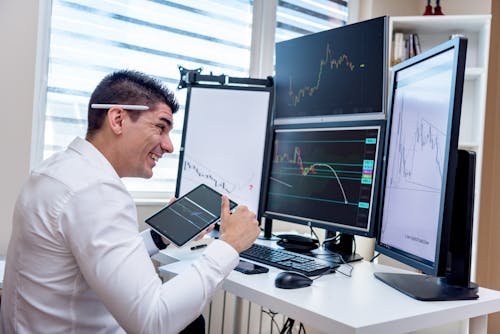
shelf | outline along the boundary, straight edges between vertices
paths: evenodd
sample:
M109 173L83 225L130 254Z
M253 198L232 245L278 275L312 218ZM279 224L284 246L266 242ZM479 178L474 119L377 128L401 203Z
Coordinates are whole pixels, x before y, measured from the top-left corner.
M445 15L443 16L415 16L395 17L391 18L393 26L393 30L397 31L408 32L443 34L453 34L463 32L480 32L485 28L485 23L490 21L490 15Z
M458 148L477 152L479 148L479 144L475 142L459 142Z
M459 148L476 152L476 180L481 180L483 143L485 114L485 103L488 69L488 63L490 39L491 15L446 15L442 16L412 16L390 17L389 30L389 50L391 57L394 44L393 38L396 31L405 34L418 34L421 50L425 51L448 40L451 35L459 34L468 38L464 90L462 105L459 141ZM479 212L479 195L481 191L481 182L476 182L475 189L476 199L474 209L474 240L477 240L477 231ZM475 265L477 258L477 243L473 240L472 272L475 273Z
M480 67L468 67L470 68L466 68L465 75L465 80L474 80L479 78L483 75L485 71L484 68Z

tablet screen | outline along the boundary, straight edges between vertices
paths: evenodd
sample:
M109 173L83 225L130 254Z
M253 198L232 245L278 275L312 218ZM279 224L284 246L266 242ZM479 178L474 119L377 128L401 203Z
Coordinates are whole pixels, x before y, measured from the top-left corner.
M197 187L178 199L173 203L162 209L151 217L147 218L145 222L149 225L156 231L167 238L178 246L181 246L193 238L212 223L216 221L220 218L221 202L221 194L203 184ZM233 209L237 204L230 200L230 209Z

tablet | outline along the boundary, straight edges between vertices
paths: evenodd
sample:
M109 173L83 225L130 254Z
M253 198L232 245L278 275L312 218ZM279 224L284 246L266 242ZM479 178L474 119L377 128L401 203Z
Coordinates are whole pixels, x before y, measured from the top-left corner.
M176 245L181 246L195 237L203 230L220 218L221 204L221 194L204 184L201 184L183 196L145 220L145 221L154 230L168 239ZM230 209L233 209L238 204L230 200Z

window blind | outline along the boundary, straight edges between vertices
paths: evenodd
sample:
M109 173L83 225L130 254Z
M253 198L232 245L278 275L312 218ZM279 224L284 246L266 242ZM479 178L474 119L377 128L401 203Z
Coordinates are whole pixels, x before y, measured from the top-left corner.
M54 153L65 149L75 136L85 137L87 117L87 104L91 93L97 84L106 74L119 69L135 69L156 77L165 82L175 93L181 105L179 112L174 116L174 129L171 134L175 151L161 159L154 170L154 176L150 179L124 179L125 184L135 197L154 198L164 198L174 192L177 173L178 155L181 140L186 90L176 90L179 79L178 64L190 70L202 67L204 73L224 74L237 77L249 77L250 51L252 32L252 8L255 1L245 0L174 0L170 1L154 0L53 0L52 5L46 103L44 118L44 139L38 149L43 151L43 159L47 158ZM277 16L276 41L292 38L345 24L347 16L347 2L338 0L290 0L277 2L276 8L272 8ZM202 135L210 136L210 128ZM273 55L260 55L267 58Z

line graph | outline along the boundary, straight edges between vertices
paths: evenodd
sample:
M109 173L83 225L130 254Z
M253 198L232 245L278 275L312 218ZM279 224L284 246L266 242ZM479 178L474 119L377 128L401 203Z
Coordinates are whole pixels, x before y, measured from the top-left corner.
M307 85L302 87L297 90L297 93L294 92L293 81L292 75L289 78L289 90L288 94L290 97L290 105L295 106L300 103L305 96L312 97L320 88L321 81L325 68L331 70L338 70L342 66L352 72L356 67L353 63L349 58L347 54L341 54L339 57L335 58L330 48L330 44L328 43L325 50L325 57L319 61L319 68L314 85ZM362 69L366 65L361 63L358 67Z
M330 128L287 129L275 131L268 189L267 209L272 212L278 212L287 216L308 217L315 217L319 220L327 222L336 217L343 217L344 223L355 226L361 226L366 224L372 208L372 199L377 162L378 128L366 128L334 127Z
M384 19L380 18L357 24L329 30L277 43L276 50L275 82L276 86L276 103L275 114L277 118L313 116L321 116L373 112L381 112L384 104L384 79L386 68L384 39L385 33L385 26Z
M231 194L237 187L237 185L227 180L223 177L215 172L205 167L201 164L194 161L186 157L183 162L183 177L189 178L195 177L198 179L202 179L204 183L221 192L227 194Z
M327 169L331 171L336 179L343 195L344 203L349 204L343 187L339 177L337 173L333 167L329 164L323 163L313 163L308 167L304 167L301 156L301 151L299 146L295 146L294 151L293 158L290 158L287 153L283 153L280 157L279 153L279 142L275 142L275 154L274 163L279 163L285 161L290 164L298 165L301 175L305 176L309 174L316 174L316 167L322 167ZM293 186L288 184L273 177L272 180L279 182L288 186L293 188Z
M389 185L392 187L436 192L440 192L442 179L444 160L444 147L446 140L446 134L442 129L419 112L411 112L405 105L406 100L402 97L401 104L401 109L396 119L397 123L397 129L395 135L394 149L396 153L391 164L393 169L391 173L390 181Z

